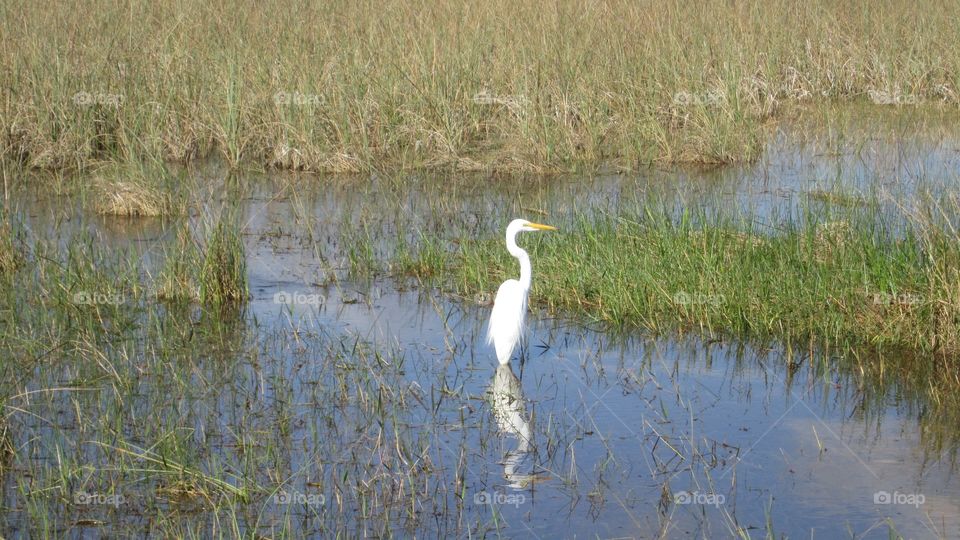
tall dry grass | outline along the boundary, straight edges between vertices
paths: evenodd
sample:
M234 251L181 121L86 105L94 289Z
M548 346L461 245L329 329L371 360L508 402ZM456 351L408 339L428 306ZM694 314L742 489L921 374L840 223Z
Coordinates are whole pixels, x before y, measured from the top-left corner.
M764 127L787 103L856 99L892 106L960 102L959 4L889 0L859 5L829 2L653 2L491 1L478 4L334 1L308 5L286 1L228 2L213 0L36 3L17 0L0 5L0 155L31 167L68 168L140 156L185 161L216 153L232 164L243 162L290 169L353 171L382 166L537 171L601 164L625 168L648 162L727 162L753 159L762 148Z

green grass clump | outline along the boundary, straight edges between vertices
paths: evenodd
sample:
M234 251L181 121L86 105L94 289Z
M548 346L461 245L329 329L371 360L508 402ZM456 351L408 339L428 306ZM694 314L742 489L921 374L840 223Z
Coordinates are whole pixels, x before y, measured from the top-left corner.
M198 225L200 231L207 230L206 241L201 240L188 222L182 223L177 230L176 238L164 255L164 263L154 280L153 287L154 296L160 301L178 303L198 302L210 305L236 304L245 301L249 295L246 269L245 248L241 236L232 219L223 217L213 225Z
M207 242L199 275L200 291L200 300L204 303L221 304L236 304L244 301L249 297L246 267L245 248L238 228L231 224L229 219L221 218L213 228Z
M852 344L911 348L924 351L947 350L960 352L960 327L945 323L960 315L960 304L951 282L952 268L960 268L960 244L952 235L908 230L898 237L881 221L863 216L832 220L808 215L801 225L783 224L777 232L758 230L733 220L685 217L679 220L649 209L643 213L578 222L563 233L532 242L535 277L531 302L550 309L570 312L615 325L639 325L658 331L683 328L744 335L823 339ZM455 284L466 291L494 290L499 282L517 272L514 263L498 241L464 243L454 267Z
M960 389L956 359L960 351L960 238L942 223L878 216L875 204L835 211L808 208L785 222L757 226L750 218L728 218L674 211L651 204L614 216L580 218L557 233L526 233L519 241L531 254L534 276L529 305L615 327L642 327L657 333L683 331L785 344L811 344L852 353L859 369L886 377L911 377L943 399ZM499 236L489 239L462 239L457 250L418 259L415 266L403 259L393 267L438 280L457 294L469 298L490 298L502 281L516 276L519 269Z
M959 5L891 0L863 5L822 1L742 3L711 1L695 6L671 0L642 5L618 0L590 5L564 0L549 4L496 0L479 5L433 1L421 6L393 0L375 5L338 0L310 7L281 2L231 9L206 1L115 3L99 0L87 4L23 5L11 3L0 6L0 156L37 168L71 168L139 156L184 162L215 154L231 164L250 162L277 168L345 172L393 166L518 171L564 170L591 163L626 168L649 162L734 162L754 159L762 149L765 125L792 104L853 100L884 108L960 102L960 50L943 45L955 41Z
M13 227L7 219L0 218L0 275L7 275L11 274L23 266L25 260L24 251L24 247Z
M154 288L154 293L157 299L162 301L181 302L199 301L201 297L199 281L200 270L204 262L204 258L199 246L190 229L189 224L185 223L178 228L176 240L172 248L165 252L165 262L155 281Z

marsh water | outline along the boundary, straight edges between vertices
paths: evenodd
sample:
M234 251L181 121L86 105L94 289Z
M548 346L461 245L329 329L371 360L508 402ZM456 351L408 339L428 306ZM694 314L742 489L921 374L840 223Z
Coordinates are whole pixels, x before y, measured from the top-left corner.
M896 123L854 140L779 130L759 163L713 169L652 169L626 175L548 178L423 177L347 179L255 174L228 182L215 166L202 173L210 178L210 209L225 199L242 213L251 298L243 310L214 318L199 307L140 302L129 326L104 328L108 340L53 345L34 370L19 374L18 395L7 397L5 416L13 454L3 476L2 528L6 537L29 537L45 531L76 537L129 535L364 536L571 538L720 538L733 536L811 538L960 538L960 483L956 471L956 426L929 426L924 399L894 385L871 389L830 350L691 335L652 336L641 331L613 332L594 324L533 311L523 352L509 367L499 367L484 338L488 298L458 298L410 279L357 275L350 270L357 258L377 258L399 242L416 243L420 232L438 233L453 245L465 235L497 236L509 218L524 215L560 222L574 214L609 213L649 196L676 202L677 207L744 211L760 219L789 217L802 204L819 204L822 193L884 193L891 205L902 205L921 192L945 194L960 187L960 140L927 125L921 131ZM31 234L67 246L79 236L94 239L102 251L132 253L143 276L153 276L167 257L176 226L171 220L106 218L94 215L72 198L45 195L27 186L16 203ZM357 253L354 241L360 234L376 239L372 253ZM240 497L217 482L246 490Z

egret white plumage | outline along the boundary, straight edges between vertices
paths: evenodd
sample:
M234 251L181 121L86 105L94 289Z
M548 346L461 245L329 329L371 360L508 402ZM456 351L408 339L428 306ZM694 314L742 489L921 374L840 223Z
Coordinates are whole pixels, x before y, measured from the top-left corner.
M512 220L506 230L506 244L508 252L519 260L520 268L520 280L510 279L500 285L495 300L488 327L487 342L494 346L500 365L508 364L513 352L523 336L529 291L532 280L530 259L526 251L519 247L516 242L517 235L521 232L546 231L557 230L552 226L534 223L521 219Z

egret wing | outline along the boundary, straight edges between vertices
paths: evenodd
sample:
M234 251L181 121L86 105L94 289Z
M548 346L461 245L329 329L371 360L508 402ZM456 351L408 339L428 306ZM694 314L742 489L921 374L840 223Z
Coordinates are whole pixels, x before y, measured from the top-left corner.
M518 280L511 279L504 282L498 290L491 315L488 329L487 342L494 345L499 362L503 364L508 362L516 346L522 340L526 312L527 292Z

